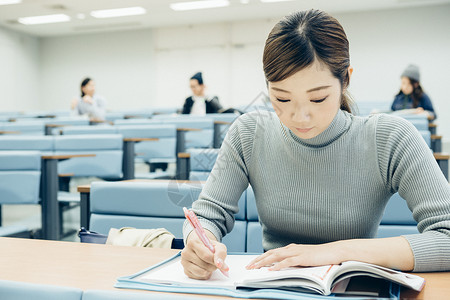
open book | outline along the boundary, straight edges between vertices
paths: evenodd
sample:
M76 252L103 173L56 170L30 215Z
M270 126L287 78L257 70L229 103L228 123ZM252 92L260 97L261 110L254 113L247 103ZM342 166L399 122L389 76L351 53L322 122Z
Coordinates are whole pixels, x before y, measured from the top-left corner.
M179 253L170 259L133 276L122 278L124 282L132 278L133 282L142 286L146 284L170 287L201 288L213 288L234 290L245 289L275 289L299 292L310 292L324 295L335 294L350 294L376 296L381 296L373 287L381 282L387 283L392 282L420 291L424 284L424 279L418 276L409 274L370 264L353 261L345 262L340 265L332 265L316 267L292 267L277 271L270 271L266 268L248 270L244 267L258 255L227 255L226 262L230 268L229 279L216 269L209 280L197 280L189 278L185 275L181 263L181 257ZM348 291L349 286L355 287L351 282L351 278L358 278L358 282L367 285ZM119 285L117 287L126 287L126 285Z

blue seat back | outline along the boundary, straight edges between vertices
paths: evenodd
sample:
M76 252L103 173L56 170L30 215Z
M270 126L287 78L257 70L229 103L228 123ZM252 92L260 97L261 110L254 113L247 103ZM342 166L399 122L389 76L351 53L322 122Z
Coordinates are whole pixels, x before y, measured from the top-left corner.
M197 200L203 186L202 182L191 182L179 183L175 181L157 180L146 182L94 182L91 186L91 210L90 229L103 234L108 234L110 228L132 227L141 228L165 228L178 238L182 238L182 227L185 219L182 207L191 207L193 201ZM245 209L245 192L239 202L239 212L235 215L236 221L233 231L225 237L223 241L227 246L229 251L241 252L245 251L245 236L246 232Z
M247 240L246 251L253 253L262 253L264 250L262 244L262 228L259 222L258 214L257 209L254 192L250 185L247 189L247 205L246 209L247 227Z
M218 156L219 149L209 148L205 149L194 148L186 150L191 155L189 160L190 164L190 169L189 180L206 180L210 173L213 168Z
M2 130L6 131L17 132L20 134L25 135L44 135L45 129L45 125L44 121L40 120L19 120L21 121L3 123Z
M122 178L123 146L123 139L122 135L116 134L109 135L81 135L55 136L54 154L95 154L95 157L85 157L73 158L58 162L58 172L61 174L72 173L77 177L93 176L105 178Z
M4 136L0 135L0 151L7 150L31 150L40 151L44 153L52 153L54 146L54 141L53 137L49 136L40 136L18 135L6 135Z
M118 290L117 291L95 290L88 290L83 293L82 300L149 300L153 299L158 300L186 300L186 296L182 295L174 294L150 293L141 293Z
M431 132L428 130L424 131L426 130L421 130L419 131L421 135L429 147L431 148Z
M90 134L116 134L118 133L116 128L112 126L108 125L98 125L94 126L69 126L60 128L60 131L62 135L71 135Z
M425 131L429 130L429 123L427 119L406 119L410 122L415 126L418 131Z
M213 146L214 127L214 123L213 119L205 117L204 118L194 117L186 118L170 118L162 119L164 124L173 124L177 126L177 128L188 128L199 129L199 131L190 131L186 132L185 139L186 144L185 145L186 148L209 148Z
M392 196L388 202L378 230L377 237L391 237L406 234L419 233L417 227L417 223L414 219L410 210L407 205L406 201L397 193Z
M122 134L124 138L156 138L160 140L156 141L143 141L135 144L135 151L138 155L137 157L149 162L158 162L162 161L167 162L175 162L176 158L176 126L169 124L162 124L150 123L150 125L118 125L116 126L118 133Z
M37 300L59 299L70 300L82 300L83 291L81 289L69 287L64 287L52 285L37 284L4 280L0 280L0 299L28 300L30 299Z
M37 204L39 201L39 195L41 176L41 154L37 151L0 151L0 204Z

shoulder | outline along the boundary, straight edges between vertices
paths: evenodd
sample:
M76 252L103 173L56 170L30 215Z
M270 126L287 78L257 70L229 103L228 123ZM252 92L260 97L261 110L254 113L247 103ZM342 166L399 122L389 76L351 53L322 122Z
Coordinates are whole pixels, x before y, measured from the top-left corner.
M374 127L376 131L376 141L379 148L389 146L388 148L407 147L411 146L417 143L426 144L424 140L421 135L411 122L403 118L395 116L385 114L381 114L376 116L374 120L376 123Z

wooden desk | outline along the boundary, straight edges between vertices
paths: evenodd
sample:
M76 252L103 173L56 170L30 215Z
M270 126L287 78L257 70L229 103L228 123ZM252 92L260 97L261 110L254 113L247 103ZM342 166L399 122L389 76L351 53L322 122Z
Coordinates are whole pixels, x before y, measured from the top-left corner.
M178 250L167 249L145 248L90 244L67 242L36 240L12 238L0 238L0 280L6 280L80 288L84 290L93 289L123 291L136 291L132 290L117 289L113 287L118 277L132 274L161 261L175 254ZM450 272L443 273L416 273L426 279L426 285L420 294L407 289L401 292L402 299L446 299L450 293ZM185 297L195 299L204 297L222 299L231 299L226 297L191 295ZM147 291L137 291L137 292L155 293Z

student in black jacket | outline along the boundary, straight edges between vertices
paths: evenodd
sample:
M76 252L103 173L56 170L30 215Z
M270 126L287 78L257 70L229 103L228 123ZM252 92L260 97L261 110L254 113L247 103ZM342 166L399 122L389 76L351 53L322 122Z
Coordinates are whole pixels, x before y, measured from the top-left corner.
M205 86L203 82L202 73L198 72L190 78L190 87L192 91L193 95L187 98L183 106L182 114L203 115L210 113L216 113L221 112L222 108L217 96L210 97L205 94Z

